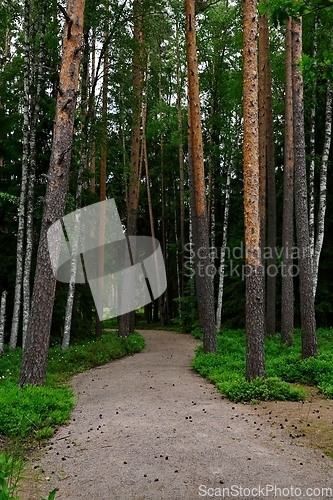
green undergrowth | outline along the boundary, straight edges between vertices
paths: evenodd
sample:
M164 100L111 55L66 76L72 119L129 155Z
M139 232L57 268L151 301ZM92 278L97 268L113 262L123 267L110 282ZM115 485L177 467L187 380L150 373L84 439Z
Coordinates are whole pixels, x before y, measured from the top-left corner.
M31 436L40 439L51 437L56 427L67 422L75 402L72 391L68 384L69 379L73 374L79 373L121 357L139 352L144 348L145 342L142 336L136 332L127 338L119 338L116 332L111 332L104 335L99 339L81 342L70 346L67 351L63 352L60 346L51 347L49 351L46 383L44 387L25 386L19 389L18 384L22 353L21 348L13 351L6 350L0 361L0 435L12 438L17 437L21 439Z
M12 456L10 456L5 453L0 453L0 500L20 500L20 497L16 496L17 491L19 483L23 478L23 472L24 462L20 459L16 459ZM47 499L41 499L44 500L54 500L56 495L57 489L55 489L49 493Z
M289 347L280 343L280 335L276 335L265 339L266 379L258 378L248 383L245 378L246 360L246 340L244 330L224 330L217 337L217 354L204 354L202 344L197 348L192 367L203 376L216 385L219 391L233 401L237 402L242 401L290 400L295 401L304 399L306 395L304 389L290 385L291 383L317 387L322 394L329 398L333 398L333 330L318 329L319 354L317 358L301 359L301 340L300 331L295 331L294 342L293 346Z

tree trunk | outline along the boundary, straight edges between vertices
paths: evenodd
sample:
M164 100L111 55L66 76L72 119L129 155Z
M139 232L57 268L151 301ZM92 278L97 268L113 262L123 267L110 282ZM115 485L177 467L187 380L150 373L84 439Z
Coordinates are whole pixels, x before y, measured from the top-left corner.
M289 17L286 27L286 70L285 93L285 128L284 151L283 203L283 212L282 245L283 252L282 263L282 287L281 310L281 342L291 345L293 341L294 319L294 299L293 266L292 252L293 242L293 220L294 180L294 167L293 114L292 83L292 34L291 29L292 19Z
M296 229L299 257L300 307L302 338L302 357L306 358L317 355L317 344L313 286L312 263L309 233L309 225L307 195L306 167L305 152L304 119L303 84L303 79L302 74L298 66L302 56L302 19L292 22L293 56L293 78L294 150L295 172L295 199Z
M43 80L43 68L45 52L45 42L44 44L46 26L45 17L45 12L43 11L40 16L40 41L38 57L33 73L36 79L36 87L35 94L31 103L30 141L30 169L28 178L27 197L26 224L26 247L23 276L23 311L22 334L22 344L24 349L29 318L31 301L30 284L31 265L33 250L33 221L34 193L36 172L37 160L37 146L36 137L38 118L40 112L42 80Z
M24 253L25 220L26 216L26 196L28 183L29 167L30 163L29 138L30 134L29 130L30 120L30 0L25 0L24 7L24 76L23 85L24 89L23 106L23 136L22 171L21 188L18 213L17 248L16 261L16 271L13 314L9 346L13 350L17 345L18 331L20 319L20 315L22 300L22 283L23 275Z
M322 158L320 176L320 182L319 203L317 219L317 233L313 263L313 288L314 298L316 295L318 277L319 261L324 239L324 229L326 209L327 199L327 169L332 137L332 99L333 95L332 84L328 82L326 98L325 130L324 144Z
M274 136L273 126L272 97L270 59L269 35L268 26L268 19L266 19L267 29L264 30L265 36L266 55L267 65L265 74L266 102L266 120L267 124L266 133L267 183L267 245L269 249L269 257L267 260L266 300L266 333L269 335L274 335L276 331L276 277L277 273L276 268L276 192L275 165Z
M316 106L316 78L314 78L312 92L312 97L310 119L310 154L309 177L309 231L311 255L311 258L314 259L315 235L315 207L314 194L315 188L314 184L315 174L315 158L316 156L315 149L316 144L315 139ZM317 39L318 19L315 15L314 28L313 55L314 64L316 65L317 51Z
M87 168L88 158L88 85L89 44L89 31L84 32L84 48L82 69L81 102L81 114L82 118L81 125L81 132L82 136L80 160L77 177L76 198L76 210L80 209L82 204L83 172ZM70 342L70 338L72 318L72 314L75 294L75 287L77 271L77 249L79 245L80 231L80 224L79 220L80 214L77 214L77 222L76 226L77 232L74 236L73 240L73 245L71 250L72 254L69 285L67 297L62 346L63 351L68 349Z
M216 352L216 330L214 312L214 301L213 278L209 271L211 264L209 249L206 193L202 135L200 106L198 68L196 42L195 19L195 0L186 0L186 38L190 118L190 128L192 152L192 185L194 204L194 214L195 224L193 224L196 259L196 285L199 319L204 338L203 342L204 352ZM200 251L200 259L197 252Z
M0 357L3 355L4 351L4 333L6 314L6 300L7 292L3 291L1 295L0 317Z
M47 243L47 232L50 226L64 215L73 141L74 121L82 41L85 0L68 0L63 41L63 49L56 109L53 142L48 179L37 258L36 270L33 291L32 303L25 348L22 363L19 385L21 386L26 384L41 385L45 383L47 356L49 345L56 281L51 265Z
M100 202L106 201L106 181L107 159L107 110L108 88L108 67L109 63L108 54L108 47L107 43L108 39L108 33L105 31L104 38L104 51L103 74L103 80L102 97L103 101L102 108L102 132L101 130L102 138L101 152L100 171ZM98 303L103 302L104 274L103 270L104 268L105 223L104 212L100 219L99 241L98 272L99 277L98 288L98 297L99 295ZM102 333L102 319L96 314L96 333L97 337L101 337Z
M185 247L185 187L184 164L183 135L183 124L181 100L182 96L182 83L181 79L179 39L178 20L177 22L176 32L177 42L177 107L178 129L178 148L179 170L179 191L180 213L180 244L181 264L180 268L181 272L181 297L184 297L185 290L184 269L184 259L183 254ZM180 310L182 310L181 306Z
M257 7L256 0L245 0L243 4L243 122L244 131L243 133L244 211L246 258L245 278L246 282L246 336L247 340L246 359L246 376L247 380L265 376L264 339L264 280L260 249L259 165L259 147L258 98L258 71L257 48Z
M266 245L266 234L267 211L266 207L267 203L267 120L267 91L266 86L267 56L266 49L268 24L267 26L267 14L259 17L258 59L259 70L258 75L258 95L259 117L259 200L260 222L260 242L262 262L263 267L265 267L265 261L263 257ZM264 284L265 287L265 279ZM264 306L265 309L265 301Z
M142 108L141 99L143 87L143 36L142 27L143 23L142 10L142 0L134 0L133 5L134 31L134 36L135 44L133 55L132 77L133 87L132 126L131 149L131 165L128 192L127 234L129 236L135 236L137 229L137 220L139 200L140 176L140 152L141 106ZM118 333L120 337L126 337L130 334L131 328L131 313L127 313L119 317L119 326Z
M226 184L225 199L224 213L222 235L221 257L220 262L219 278L218 297L216 317L216 332L219 333L221 326L222 306L223 300L224 278L224 270L225 256L227 244L228 220L229 216L230 198L230 191L231 173L233 160L232 156L228 167Z

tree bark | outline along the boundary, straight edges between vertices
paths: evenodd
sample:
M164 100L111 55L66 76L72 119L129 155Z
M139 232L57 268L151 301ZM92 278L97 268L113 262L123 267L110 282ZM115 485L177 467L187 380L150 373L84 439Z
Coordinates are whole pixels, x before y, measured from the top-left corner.
M265 376L264 339L264 280L260 248L259 168L259 142L258 103L258 75L257 42L258 25L256 0L244 0L243 5L243 134L243 163L244 185L244 209L246 262L245 275L246 285L246 336L247 340L246 357L246 376L247 380Z
M302 357L306 358L317 355L317 345L315 311L314 304L313 285L312 262L310 245L307 194L304 124L303 79L302 74L298 66L302 56L302 20L292 21L293 61L293 78L294 150L295 172L295 199L296 229L299 257L300 307L302 338Z
M231 174L233 159L233 157L231 157L227 172L226 186L225 191L225 198L224 213L222 235L221 257L220 260L219 281L218 292L218 298L216 316L216 331L218 334L221 328L222 306L223 301L224 279L224 270L225 256L227 244L228 223L230 202L230 190Z
M62 60L59 83L51 158L48 179L37 258L35 278L33 290L32 303L25 349L23 357L19 385L21 386L26 384L41 385L45 383L47 356L49 345L56 281L51 265L47 243L47 232L50 226L64 215L73 141L74 122L83 30L83 24L85 0L68 0L66 11L67 15L64 28Z
M293 261L292 254L293 240L294 172L293 109L292 88L292 35L291 31L292 19L289 17L286 27L286 65L285 96L285 127L284 150L284 166L283 189L283 212L282 245L283 252L282 261L282 286L281 309L281 342L291 345L293 341L294 319L294 294L293 271Z
M180 50L179 45L179 38L178 19L177 21L176 31L177 43L177 72L176 76L177 80L177 107L178 129L178 148L179 170L179 192L180 214L180 244L181 264L180 268L181 272L181 297L184 297L185 290L184 267L184 259L183 254L185 247L185 186L184 163L183 134L183 123L181 99L182 99L182 91ZM182 307L180 307L180 311L182 311Z
M214 313L214 295L212 275L209 271L211 263L209 252L209 246L207 212L205 177L200 107L198 70L195 19L195 0L186 0L186 39L190 118L190 128L192 152L192 183L194 207L193 217L196 221L193 225L196 259L196 285L199 319L204 338L203 342L204 352L216 352L216 329ZM200 249L200 255L197 254Z
M23 137L22 172L21 187L18 214L17 247L16 262L16 272L14 298L14 303L11 332L9 345L11 349L15 349L17 345L18 331L20 319L20 314L22 302L22 284L23 276L24 254L25 221L26 215L26 197L28 182L29 168L30 162L29 157L30 153L29 148L29 138L30 134L29 130L30 118L30 34L30 0L25 0L24 7L24 68L23 85L24 89L23 106Z
M33 220L34 194L37 160L37 126L41 103L41 95L43 75L43 68L45 52L45 31L46 27L45 16L45 12L42 11L39 19L40 25L40 40L38 57L33 71L36 81L36 88L34 97L31 100L30 127L29 146L30 156L30 165L27 190L26 225L26 246L23 276L23 310L22 333L22 345L24 349L29 318L31 301L30 279L31 271L31 266L33 250Z
M314 259L315 238L315 203L314 199L315 197L314 193L315 189L314 183L315 177L315 160L316 154L315 150L316 148L315 133L316 111L316 78L314 78L312 92L312 97L310 119L310 154L309 177L309 231L311 255L312 259ZM318 19L315 15L314 28L313 55L314 64L316 65L317 52L318 46L317 39Z
M266 287L266 333L269 335L274 335L276 331L276 251L276 190L275 167L274 135L273 124L272 97L269 40L268 17L266 21L267 27L265 30L265 39L267 66L265 74L266 100L266 115L267 127L266 131L267 165L267 245L269 249L269 257L267 260L267 266L266 270L267 274Z
M1 295L0 317L0 357L3 355L4 351L4 331L5 327L6 311L6 301L7 291L3 291Z
M81 125L81 132L82 136L80 160L77 176L77 181L75 206L76 210L81 209L82 200L83 178L83 171L87 168L88 158L88 105L88 75L89 53L89 31L85 31L84 36L84 48L82 69L81 102L81 114L82 118ZM67 297L62 344L62 350L64 351L68 349L70 343L70 339L72 319L72 314L74 302L77 270L77 249L79 244L80 232L79 214L77 214L77 230L73 239L72 256L70 274L70 278Z
M137 222L139 199L140 177L140 153L141 117L143 82L143 27L142 0L134 0L133 5L134 31L134 35L135 45L133 55L132 73L133 91L132 122L131 151L131 164L128 191L127 233L128 236L135 236L137 231ZM127 313L119 317L119 326L118 333L120 337L126 337L130 334L131 328L131 313Z
M326 101L325 124L325 134L321 166L320 177L319 202L317 220L317 234L313 262L313 288L314 298L316 295L318 277L319 261L324 239L324 233L325 219L327 200L327 171L329 155L331 146L332 132L332 104L333 92L332 85L329 81L327 85Z

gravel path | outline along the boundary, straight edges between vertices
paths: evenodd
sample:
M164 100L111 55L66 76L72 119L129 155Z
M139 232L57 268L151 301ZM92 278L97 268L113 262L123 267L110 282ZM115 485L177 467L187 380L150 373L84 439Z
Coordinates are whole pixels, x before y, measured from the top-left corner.
M38 500L53 488L59 488L56 500L192 500L202 498L246 498L323 499L329 496L323 488L333 488L333 460L314 450L296 445L281 428L272 430L266 419L258 415L253 405L235 404L222 398L212 385L189 368L197 341L189 335L160 331L143 331L147 344L143 352L73 377L73 386L78 399L70 424L57 432L40 459L29 466L41 479L31 492L26 488L22 496L23 500Z

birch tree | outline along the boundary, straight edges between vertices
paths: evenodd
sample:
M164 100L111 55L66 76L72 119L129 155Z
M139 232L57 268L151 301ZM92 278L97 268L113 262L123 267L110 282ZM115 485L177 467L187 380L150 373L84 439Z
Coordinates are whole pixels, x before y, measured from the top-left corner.
M221 253L219 275L218 295L216 315L216 332L218 333L221 328L222 306L223 301L224 279L224 271L225 257L227 245L228 221L229 217L230 197L230 185L231 181L232 161L232 157L228 166L227 173L225 193L225 199L224 212L222 232L222 238Z
M1 295L0 316L0 357L3 355L4 351L4 331L5 327L6 311L6 303L7 291L3 291Z
M24 18L23 22L24 40L24 66L23 87L24 91L23 104L23 114L22 165L22 171L20 197L18 212L17 247L16 258L16 272L14 298L14 303L11 332L9 345L11 349L15 349L17 345L18 333L22 300L22 286L24 259L24 246L25 228L26 206L26 198L28 182L29 168L29 134L30 112L30 102L29 98L30 94L30 6L30 0L25 0L24 5Z
M22 333L22 344L24 349L30 311L31 299L30 283L31 267L33 251L33 232L34 226L33 222L34 216L34 198L35 182L37 162L37 126L41 105L41 94L43 79L43 68L45 53L45 49L44 45L45 37L46 23L44 6L38 16L40 36L39 37L39 45L37 45L35 59L33 67L33 74L36 86L34 93L31 89L31 101L29 145L29 172L27 188L26 225L26 241L24 265L23 276L23 310Z
M318 277L319 261L324 239L324 230L327 201L327 171L332 135L332 100L333 94L332 83L328 81L326 94L325 119L325 128L324 143L321 163L320 176L319 198L319 202L317 220L317 232L313 260L313 291L314 297L316 296Z
M315 235L315 171L316 149L315 131L316 117L316 90L317 86L316 81L316 76L311 84L313 85L311 99L312 97L310 117L310 135L309 140L310 150L309 181L309 226L310 246L312 259L314 259ZM318 20L317 16L315 16L314 27L313 56L314 63L316 66L316 62L318 47L317 38Z

